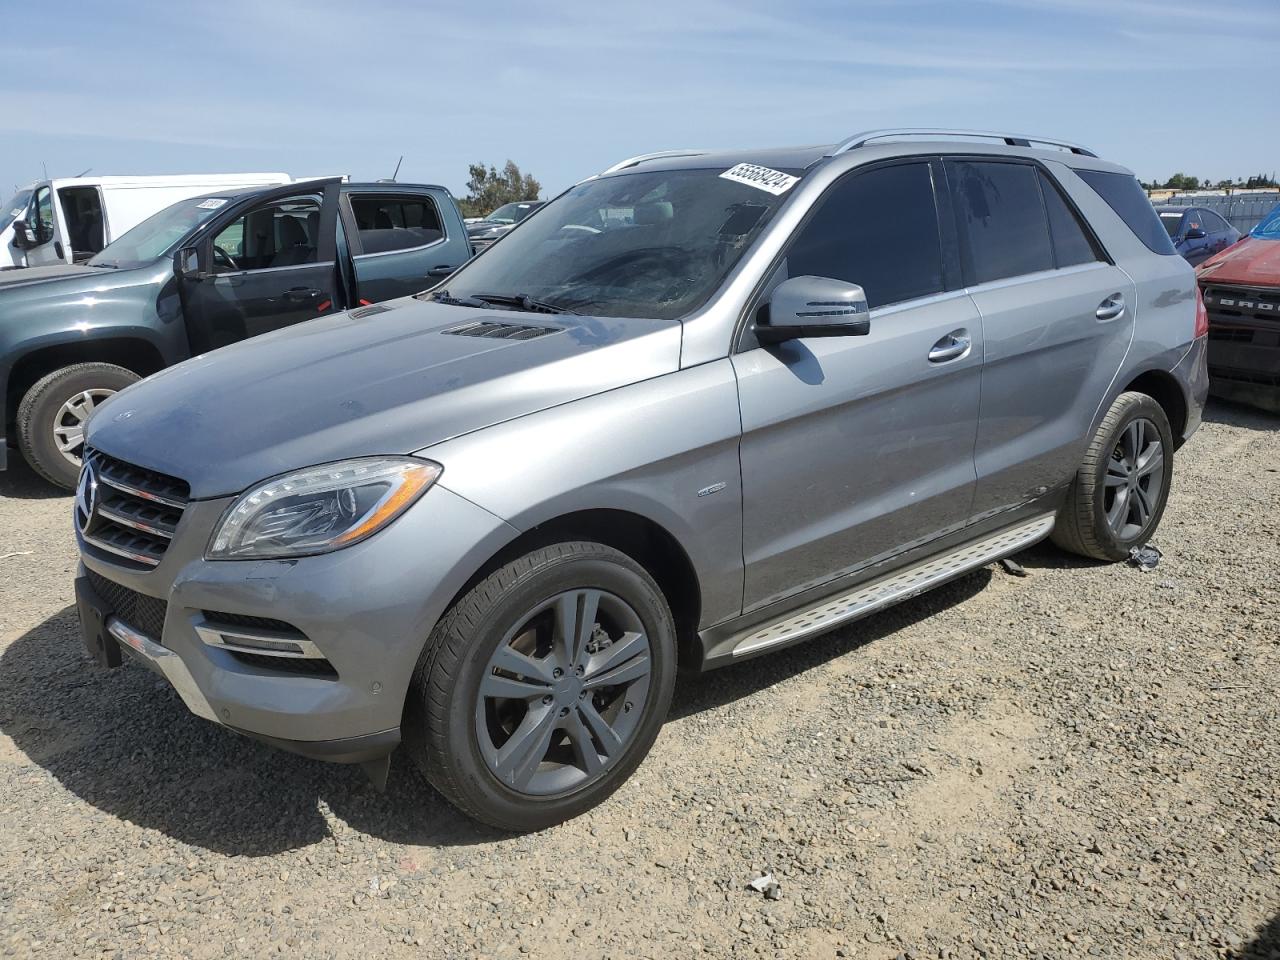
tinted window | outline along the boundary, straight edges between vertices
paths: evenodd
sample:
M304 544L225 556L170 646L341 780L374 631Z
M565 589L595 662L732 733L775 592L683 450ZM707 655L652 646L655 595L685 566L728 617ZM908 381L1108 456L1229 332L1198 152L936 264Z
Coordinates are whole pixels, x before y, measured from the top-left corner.
M1166 231L1145 193L1134 176L1127 174L1088 170L1076 170L1077 175L1101 197L1125 223L1138 239L1153 252L1164 255L1177 255Z
M1179 236L1183 216L1183 212L1161 212L1159 215L1160 220L1167 232L1169 237L1173 238Z
M354 195L350 200L364 253L377 253L423 246L441 240L444 236L436 207L432 199L425 196L366 196Z
M1205 210L1203 213L1203 218L1206 230L1212 233L1225 232L1231 229L1229 223L1223 218L1213 211Z
M523 201L506 204L487 215L484 219L491 222L508 223L517 223L525 218L542 204L538 201Z
M213 271L228 272L293 266L316 262L319 236L320 202L317 198L301 197L274 202L251 210L221 230L214 240Z
M940 238L930 168L925 162L891 166L854 175L839 182L819 201L818 209L797 237L786 258L789 277L808 275L832 278L862 285L871 308L940 292L944 289Z
M1047 219L1034 166L1014 163L958 161L948 161L948 174L954 195L962 236L967 238L968 283L980 283L1052 269L1054 265Z
M1066 201L1058 187L1041 171L1039 175L1042 193L1048 217L1056 267L1061 268L1105 259L1075 212Z

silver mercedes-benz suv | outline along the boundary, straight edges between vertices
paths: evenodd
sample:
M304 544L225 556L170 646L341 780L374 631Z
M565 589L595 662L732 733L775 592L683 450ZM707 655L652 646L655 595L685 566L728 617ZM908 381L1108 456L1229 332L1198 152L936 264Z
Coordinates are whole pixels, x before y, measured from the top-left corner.
M901 129L863 134L831 146L727 153L677 151L632 158L569 189L430 292L312 321L186 361L116 395L92 417L74 512L82 563L76 586L86 645L106 667L134 657L164 676L195 715L310 757L361 763L381 781L399 744L445 797L476 818L510 830L549 826L598 804L628 777L651 747L669 706L678 663L702 670L782 649L1050 537L1084 557L1116 561L1152 536L1168 500L1175 450L1197 428L1206 391L1205 320L1193 278L1131 173L1076 145L1012 135ZM212 256L208 239L174 254L187 266Z

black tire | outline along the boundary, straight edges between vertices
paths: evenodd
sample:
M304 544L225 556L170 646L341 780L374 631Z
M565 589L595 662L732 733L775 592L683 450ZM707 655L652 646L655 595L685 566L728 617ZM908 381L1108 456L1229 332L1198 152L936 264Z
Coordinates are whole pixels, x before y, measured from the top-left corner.
M1157 529L1166 506L1173 473L1173 436L1163 408L1147 394L1126 391L1117 398L1103 419L1070 486L1051 536L1054 543L1072 553L1103 561L1119 561L1127 558L1131 549L1147 542ZM1153 497L1146 521L1117 532L1108 521L1107 476L1130 428L1138 420L1154 425L1162 448L1158 493Z
M416 668L406 707L404 733L406 748L428 781L449 801L472 818L504 830L522 832L539 830L575 817L602 802L630 776L651 748L669 709L677 664L675 627L667 602L654 580L638 563L619 551L594 542L565 542L538 549L493 571L453 605L433 631ZM637 615L649 640L650 672L640 716L617 756L594 779L561 794L534 796L511 788L494 773L481 750L477 707L484 709L479 686L491 673L491 657L527 614L551 598L579 589L602 590L624 602Z
M36 382L24 395L17 413L17 440L24 457L34 471L53 484L68 490L74 490L79 474L79 457L73 462L62 453L55 437L55 421L64 404L82 393L100 391L116 392L139 380L139 376L128 369L111 364L97 362L76 364L53 371Z

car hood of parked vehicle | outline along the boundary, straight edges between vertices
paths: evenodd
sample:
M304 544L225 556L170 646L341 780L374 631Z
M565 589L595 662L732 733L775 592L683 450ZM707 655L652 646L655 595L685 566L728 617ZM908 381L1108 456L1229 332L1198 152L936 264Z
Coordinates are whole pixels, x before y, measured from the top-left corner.
M461 434L678 369L682 327L678 321L606 318L456 307L406 298L315 320L223 348L170 367L104 402L90 420L86 443L110 456L187 480L196 500L235 494L258 481L307 466L360 456L412 453ZM482 322L543 328L552 331L522 339L468 335L466 329Z
M1197 271L1198 279L1219 283L1255 286L1280 286L1280 240L1247 236L1242 240L1201 264Z
M510 229L515 224L496 221L483 220L471 224L467 224L466 229L469 237L485 236L493 234L498 234Z
M53 264L48 265L0 271L0 289L4 289L26 285L89 275L102 276L104 269L81 265Z

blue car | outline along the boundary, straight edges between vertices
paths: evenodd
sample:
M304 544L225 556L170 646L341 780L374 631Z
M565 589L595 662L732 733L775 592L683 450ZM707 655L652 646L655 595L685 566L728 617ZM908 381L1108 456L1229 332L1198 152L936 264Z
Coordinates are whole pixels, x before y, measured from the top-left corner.
M1242 234L1222 217L1211 210L1195 207L1157 206L1156 210L1178 253L1192 265L1197 266L1205 260L1235 243L1241 238Z

